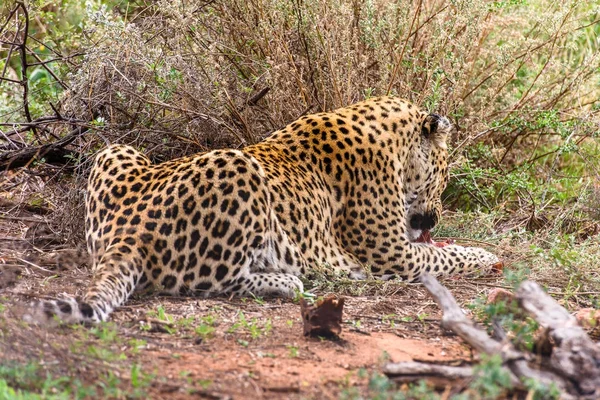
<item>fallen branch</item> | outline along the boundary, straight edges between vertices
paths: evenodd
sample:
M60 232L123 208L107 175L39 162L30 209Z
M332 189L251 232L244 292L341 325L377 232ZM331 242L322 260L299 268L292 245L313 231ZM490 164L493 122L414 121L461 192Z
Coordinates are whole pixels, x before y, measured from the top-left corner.
M433 377L442 377L452 379L464 379L473 377L473 369L470 367L463 367L439 365L419 362L402 362L400 363L389 363L384 366L383 371L387 376L400 376L421 379Z
M420 279L443 312L441 325L445 328L453 331L474 348L489 355L499 355L503 362L502 367L509 375L514 388L525 389L525 380L531 379L548 387L554 386L561 391L561 398L597 399L600 394L600 350L578 325L576 319L540 288L535 282L525 281L517 292L516 297L521 307L533 317L542 327L546 328L554 344L549 361L518 350L507 340L499 342L489 337L485 331L466 317L453 297L433 276L426 274ZM473 370L469 367L436 366L424 363L406 363L387 364L384 368L384 372L391 377L422 379L428 377L442 377L450 379L473 377Z
M571 315L557 302L543 291L536 283L525 280L517 291L516 297L521 307L529 313L542 327L547 329L549 337L553 340L556 346L553 350L550 359L550 367L574 382L578 387L578 391L582 394L593 394L600 395L600 348L589 338L584 330L579 326L575 317Z
M265 87L258 92L249 99L246 104L253 106L257 104L259 100L263 98L270 90L270 87Z
M428 274L421 278L422 282L443 311L442 326L453 331L477 350L490 355L496 354L500 355L508 368L513 381L519 382L519 377L534 379L548 386L553 384L564 390L569 385L562 378L552 373L531 369L527 363L529 356L518 351L508 342L500 343L489 337L485 330L477 326L470 320L464 314L449 291L445 288L432 276Z
M63 165L80 155L79 153L64 148L90 129L86 127L78 127L62 138L52 143L45 144L38 146L33 146L11 151L6 151L0 155L0 171L5 170L10 170L29 165L32 162L44 158L46 163Z

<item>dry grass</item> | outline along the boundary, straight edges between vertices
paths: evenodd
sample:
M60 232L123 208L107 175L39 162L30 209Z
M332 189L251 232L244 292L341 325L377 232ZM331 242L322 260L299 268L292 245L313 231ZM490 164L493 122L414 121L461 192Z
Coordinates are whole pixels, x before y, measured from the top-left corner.
M276 0L209 2L200 6L178 1L156 1L130 10L126 23L106 9L93 12L92 37L83 63L70 78L72 84L66 109L86 121L102 115L107 140L132 142L161 157L225 145L238 146L251 143L307 112L329 110L369 97L391 93L411 100L427 109L451 115L463 130L458 138L461 148L472 139L489 139L506 150L501 159L511 158L514 146L561 133L536 127L536 122L543 111L559 110L558 121L575 121L573 137L588 137L595 128L598 93L596 86L600 53L593 38L596 9L580 2L537 2L526 6L516 2L461 1L450 3L439 1L372 1L337 4L326 1L283 2ZM270 90L260 101L251 100L264 89Z
M240 147L256 141L306 113L333 109L372 96L394 94L408 99L429 110L449 115L460 128L452 150L454 177L449 202L453 207L517 210L524 209L537 220L563 220L569 231L579 231L583 219L598 213L594 200L576 199L578 213L557 218L557 212L545 213L569 178L573 183L565 189L568 193L580 191L578 177L590 183L600 176L597 165L599 110L600 53L597 42L599 12L593 5L577 1L445 1L429 0L391 2L379 0L335 4L325 0L296 1L262 0L197 3L143 0L111 7L92 2L77 6L84 29L75 32L69 45L86 55L60 58L60 80L66 89L59 108L62 117L45 123L33 133L16 122L23 106L13 82L3 82L15 100L0 102L0 117L11 124L0 127L1 133L24 144L52 141L74 125L84 125L92 130L70 146L78 151L78 172L72 188L82 189L87 167L86 158L108 143L123 142L135 145L157 161L218 147ZM7 44L0 45L0 57L11 61L4 77L18 77L18 52ZM61 202L70 206L57 218L68 223L81 203L81 195L67 190ZM18 37L24 19L11 18L0 34L9 42ZM32 26L43 26L40 20L50 8L30 8ZM545 194L522 185L524 179L539 187L546 185L554 191ZM475 166L495 170L493 176L476 176ZM57 45L52 51L64 57L67 50ZM468 193L474 206L458 199ZM471 190L462 176L477 182ZM493 188L487 199L482 194L487 187ZM80 227L67 223L74 234ZM56 32L46 32L51 43Z

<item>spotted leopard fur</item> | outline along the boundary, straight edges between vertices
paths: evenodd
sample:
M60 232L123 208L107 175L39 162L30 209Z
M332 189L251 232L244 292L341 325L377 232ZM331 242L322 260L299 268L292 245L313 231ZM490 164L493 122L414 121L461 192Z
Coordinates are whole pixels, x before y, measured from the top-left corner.
M155 165L145 156L129 146L113 145L98 154L89 178L86 205L87 246L93 260L93 277L81 300L69 299L41 302L34 312L46 318L58 317L69 322L104 320L135 291L155 287L166 293L207 296L217 294L292 296L304 288L298 276L308 273L314 265L326 265L357 279L363 278L365 266L377 277L397 276L412 282L425 271L437 274L464 272L494 264L499 259L482 249L451 245L441 248L424 243L414 243L422 231L432 229L441 215L440 195L448 182L446 138L453 128L446 118L424 112L409 102L384 96L327 113L304 116L259 143L240 150L216 150Z

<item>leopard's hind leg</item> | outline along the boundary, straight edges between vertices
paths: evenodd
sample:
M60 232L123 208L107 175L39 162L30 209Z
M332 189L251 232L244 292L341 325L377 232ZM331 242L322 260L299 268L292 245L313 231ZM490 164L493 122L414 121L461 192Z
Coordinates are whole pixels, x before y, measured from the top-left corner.
M105 321L111 312L127 300L143 277L142 259L135 250L135 244L130 238L122 240L113 243L102 256L94 271L92 280L82 299L68 298L35 302L23 318L29 322L44 324L57 320L68 323L92 323Z
M240 274L233 279L233 283L224 286L231 289L225 291L240 296L245 296L249 295L293 298L298 292L302 293L304 289L303 283L297 276L304 274L307 267L307 263L299 250L282 229L275 215L266 210L270 222L268 232L264 232L265 237L253 248L249 248L247 254L247 262L240 266Z

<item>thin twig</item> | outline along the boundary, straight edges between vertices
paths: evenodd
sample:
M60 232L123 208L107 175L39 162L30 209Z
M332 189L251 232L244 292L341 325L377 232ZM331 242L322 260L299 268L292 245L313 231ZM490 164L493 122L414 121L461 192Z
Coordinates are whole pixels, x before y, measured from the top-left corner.
M0 219L16 221L29 222L44 222L44 220L42 219L33 218L27 217L9 216L5 215L0 215Z
M46 64L46 63L42 61L36 53L27 47L25 47L38 62L38 63L34 64L30 64L30 66L37 65L41 65L63 88L64 89L69 89L69 87L59 78L56 75Z
M0 76L0 86L2 82L3 81L7 81L15 83L20 83L20 81L9 79L11 78L5 78L5 74L9 65L10 65L10 59L12 55L15 45L11 45L8 52L7 56L5 60L5 64L3 68L2 74ZM20 29L21 25L20 21L19 23L16 30L15 31L15 36L13 40L13 41L17 39L18 33Z
M412 35L412 31L416 20L421 8L422 0L419 0L418 7L414 15L408 32L409 34L404 42L402 50L398 59L394 66L391 78L386 91L386 95L389 95L390 93L400 66L404 57L404 55L409 39Z
M24 259L17 257L15 259L28 265L35 268L50 274L55 274L55 272L42 267L38 265Z
M24 14L25 18L25 22L23 38L22 42L19 46L21 57L21 74L22 81L21 83L23 87L23 105L25 116L28 122L31 122L32 120L31 114L29 108L28 92L29 92L27 72L28 65L27 60L27 50L26 45L28 36L29 28L29 15L25 4L21 2L15 3L20 6ZM32 126L32 132L37 136L36 130Z

